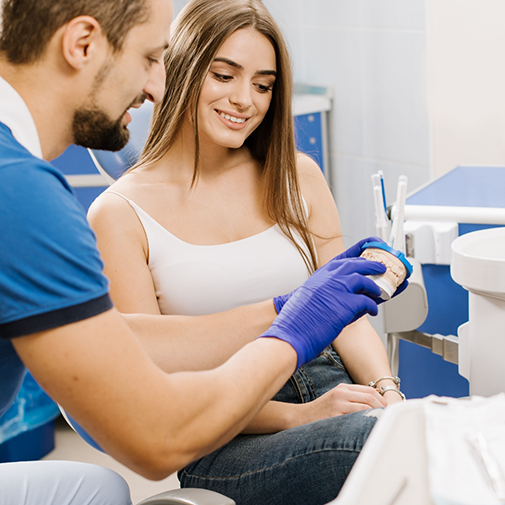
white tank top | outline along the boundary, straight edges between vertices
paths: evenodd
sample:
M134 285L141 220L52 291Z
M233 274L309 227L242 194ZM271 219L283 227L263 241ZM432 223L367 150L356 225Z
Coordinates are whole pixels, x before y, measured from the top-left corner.
M113 193L125 199L136 212L146 233L149 249L149 267L153 280L161 314L180 315L202 315L220 312L244 305L260 302L291 291L304 282L310 275L300 254L292 242L288 239L277 225L255 235L233 242L217 245L196 245L185 242L172 234L135 203L121 194L109 190L108 193ZM307 249L300 236L294 232L298 244Z

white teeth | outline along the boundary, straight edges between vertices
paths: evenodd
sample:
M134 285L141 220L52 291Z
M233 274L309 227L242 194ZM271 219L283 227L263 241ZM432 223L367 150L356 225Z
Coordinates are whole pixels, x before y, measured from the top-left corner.
M230 121L241 124L242 123L243 123L247 120L244 118L238 118L230 115L223 112L221 112L220 115L224 118Z

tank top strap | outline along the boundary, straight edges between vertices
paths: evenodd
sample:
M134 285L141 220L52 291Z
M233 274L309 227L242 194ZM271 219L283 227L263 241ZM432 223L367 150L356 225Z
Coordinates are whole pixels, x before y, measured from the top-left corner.
M122 194L118 192L108 189L104 192L104 193L117 195L129 203L132 204L133 202L128 198Z
M108 189L103 193L108 193L116 195L120 197L126 201L130 205L137 215L147 233L147 229L146 226L147 222L155 222L159 226L161 226L153 217L144 210L137 204L135 202L124 195L118 192Z

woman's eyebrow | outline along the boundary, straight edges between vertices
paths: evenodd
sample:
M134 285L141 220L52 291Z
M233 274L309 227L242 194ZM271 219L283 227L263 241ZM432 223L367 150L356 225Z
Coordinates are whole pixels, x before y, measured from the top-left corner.
M236 62L232 60L226 58L220 57L216 57L213 62L222 62L230 66L238 69L239 70L243 70L244 68L243 66ZM277 72L274 70L258 70L255 74L262 75L268 75L277 76Z

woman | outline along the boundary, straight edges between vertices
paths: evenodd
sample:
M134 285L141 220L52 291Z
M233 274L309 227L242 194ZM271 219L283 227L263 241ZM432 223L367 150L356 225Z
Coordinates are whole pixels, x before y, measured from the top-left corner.
M95 230L111 284L111 294L118 309L129 317L131 325L145 334L144 343L158 365L170 372L216 367L267 328L276 314L272 298L292 291L316 269L344 250L337 210L321 171L310 157L296 153L291 112L291 72L287 50L279 30L260 0L191 0L177 18L165 60L167 79L165 98L155 110L152 128L139 163L94 202L88 217ZM402 399L392 389L382 396L366 384L391 374L384 347L365 318L344 329L331 348L299 370L240 436L218 451L186 467L179 475L183 487L208 487L231 497L239 504L323 504L336 496L375 422L378 411L371 410ZM397 388L393 381L385 378L379 385ZM281 309L281 297L275 303Z

